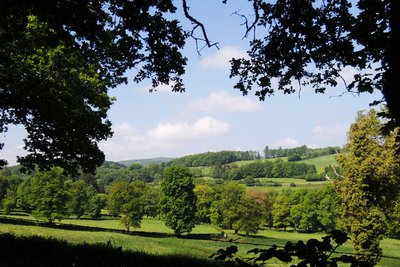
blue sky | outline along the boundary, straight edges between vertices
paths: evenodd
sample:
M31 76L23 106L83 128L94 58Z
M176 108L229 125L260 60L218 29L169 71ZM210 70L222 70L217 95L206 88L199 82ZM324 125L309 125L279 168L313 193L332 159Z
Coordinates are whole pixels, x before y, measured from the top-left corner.
M184 53L189 59L184 81L186 88L186 93L173 93L165 86L158 87L157 92L149 93L150 81L139 84L130 83L112 90L110 94L118 98L109 113L109 118L113 124L114 137L99 144L107 159L112 161L158 157L178 157L184 155L209 151L232 150L255 150L261 153L266 145L272 148L305 145L312 147L341 146L346 142L346 133L350 125L354 121L357 111L368 109L371 102L381 97L377 94L356 96L349 93L337 97L346 90L341 86L329 90L324 94L314 94L311 89L303 88L301 94L284 95L279 93L261 102L253 95L244 96L232 87L236 81L229 79L229 60L233 57L246 56L248 40L242 40L244 29L239 26L241 19L232 13L238 9L245 14L248 7L235 5L234 1L228 6L210 1L188 1L192 15L205 24L210 39L218 43L219 48L204 48L199 57L193 40L188 40ZM10 127L9 132L0 139L6 143L1 157L7 159L11 165L15 163L15 155L24 155L22 150L24 131L17 127ZM351 77L354 71L347 68L343 73L343 77ZM191 25L185 20L184 29L190 29ZM128 73L128 77L132 80L132 73Z

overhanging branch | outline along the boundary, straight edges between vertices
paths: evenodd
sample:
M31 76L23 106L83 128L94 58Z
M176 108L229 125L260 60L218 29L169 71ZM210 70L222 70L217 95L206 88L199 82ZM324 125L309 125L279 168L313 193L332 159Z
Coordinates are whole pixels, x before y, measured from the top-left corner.
M190 33L190 36L195 39L198 53L202 50L200 48L199 50L198 41L203 41L205 42L207 47L209 47L209 48L214 46L218 48L217 43L212 43L208 37L207 34L204 24L199 21L189 14L189 7L187 6L187 2L186 0L182 0L184 14L186 18L190 20L195 26L194 27ZM203 38L196 37L194 34L194 31L198 28L200 28L202 32Z

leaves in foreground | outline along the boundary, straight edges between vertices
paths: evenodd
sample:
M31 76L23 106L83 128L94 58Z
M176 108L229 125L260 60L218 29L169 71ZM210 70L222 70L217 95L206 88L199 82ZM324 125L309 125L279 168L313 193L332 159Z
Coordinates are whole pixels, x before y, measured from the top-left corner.
M338 267L338 262L349 263L351 267L370 267L371 265L358 260L354 257L349 255L342 255L338 257L332 257L338 247L345 243L349 239L346 233L336 230L334 230L328 235L322 238L322 242L316 239L310 239L306 242L300 241L296 243L287 242L285 246L282 249L275 245L267 249L262 249L256 248L247 252L248 257L242 258L235 256L239 249L235 246L232 246L219 250L209 257L219 261L224 261L224 266L255 267L268 266L267 261L274 258L286 263L296 262L289 266L296 267L308 266L313 267Z

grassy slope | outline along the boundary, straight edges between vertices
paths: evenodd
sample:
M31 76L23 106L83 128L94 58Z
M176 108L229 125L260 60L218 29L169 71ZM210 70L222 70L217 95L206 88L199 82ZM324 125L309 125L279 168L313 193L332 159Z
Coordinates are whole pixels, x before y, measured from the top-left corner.
M327 155L329 156L324 156L310 159L299 161L298 162L300 163L313 164L316 166L317 170L318 174L319 173L323 172L325 167L331 165L335 165L336 163L335 156L337 155Z
M150 254L165 255L186 255L195 257L206 258L220 248L227 247L230 243L218 241L207 240L209 234L214 234L220 232L213 227L206 225L196 227L191 236L186 238L177 238L171 235L171 231L165 227L161 221L145 219L141 228L130 234L117 233L104 230L89 231L58 229L37 226L25 225L17 225L0 223L0 232L10 232L20 235L38 235L46 237L52 237L65 240L69 242L78 243L86 242L89 243L105 243L109 241L117 246L121 246L125 249L145 252ZM307 240L311 238L320 238L325 235L321 233L312 234L296 233L269 230L260 231L257 236L235 236L231 231L227 231L229 238L238 239L239 252L243 253L255 247L262 247L262 245L283 245L288 241ZM112 229L123 229L117 220L68 220L62 221L63 223ZM384 255L394 257L400 257L400 240L386 239L382 243ZM381 262L380 266L400 266L400 260L384 258ZM338 251L347 252L352 252L351 244L348 243Z

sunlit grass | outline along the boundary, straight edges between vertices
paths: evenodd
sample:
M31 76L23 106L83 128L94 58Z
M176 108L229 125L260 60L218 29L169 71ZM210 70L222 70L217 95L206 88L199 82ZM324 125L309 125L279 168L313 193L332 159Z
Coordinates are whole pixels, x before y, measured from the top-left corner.
M105 243L110 242L116 246L120 246L124 249L145 252L150 254L167 255L185 255L203 258L206 258L219 249L231 245L231 243L211 240L207 240L207 234L216 236L221 230L209 225L200 225L195 228L190 237L178 238L172 235L172 231L166 227L162 221L150 219L144 219L141 228L134 230L130 234L126 234L108 231L89 231L58 229L38 226L17 225L0 223L0 232L10 232L24 236L37 235L45 237L52 237L74 243L80 243L84 242L91 243ZM228 239L236 240L241 255L244 256L247 251L256 247L268 247L274 244L280 246L285 245L287 241L295 242L312 238L320 239L325 233L316 233L310 234L272 230L262 230L256 235L250 236L240 235L234 235L232 231L225 231L228 235ZM63 223L82 226L87 226L100 228L122 230L122 227L118 221L114 219L92 220L83 220L69 219L61 221ZM382 243L383 252L385 256L396 257L400 257L400 240L388 239L384 239ZM378 266L400 266L400 261L395 259L384 258ZM352 252L351 243L347 242L344 246L339 249L340 252ZM274 266L287 266L282 263ZM33 219L33 218L25 216L18 216L20 217ZM275 259L274 263L278 263Z
M309 159L300 161L298 161L296 162L302 163L311 164L315 165L318 173L320 173L324 172L325 167L331 165L336 165L335 154L334 155L330 155L319 157Z

